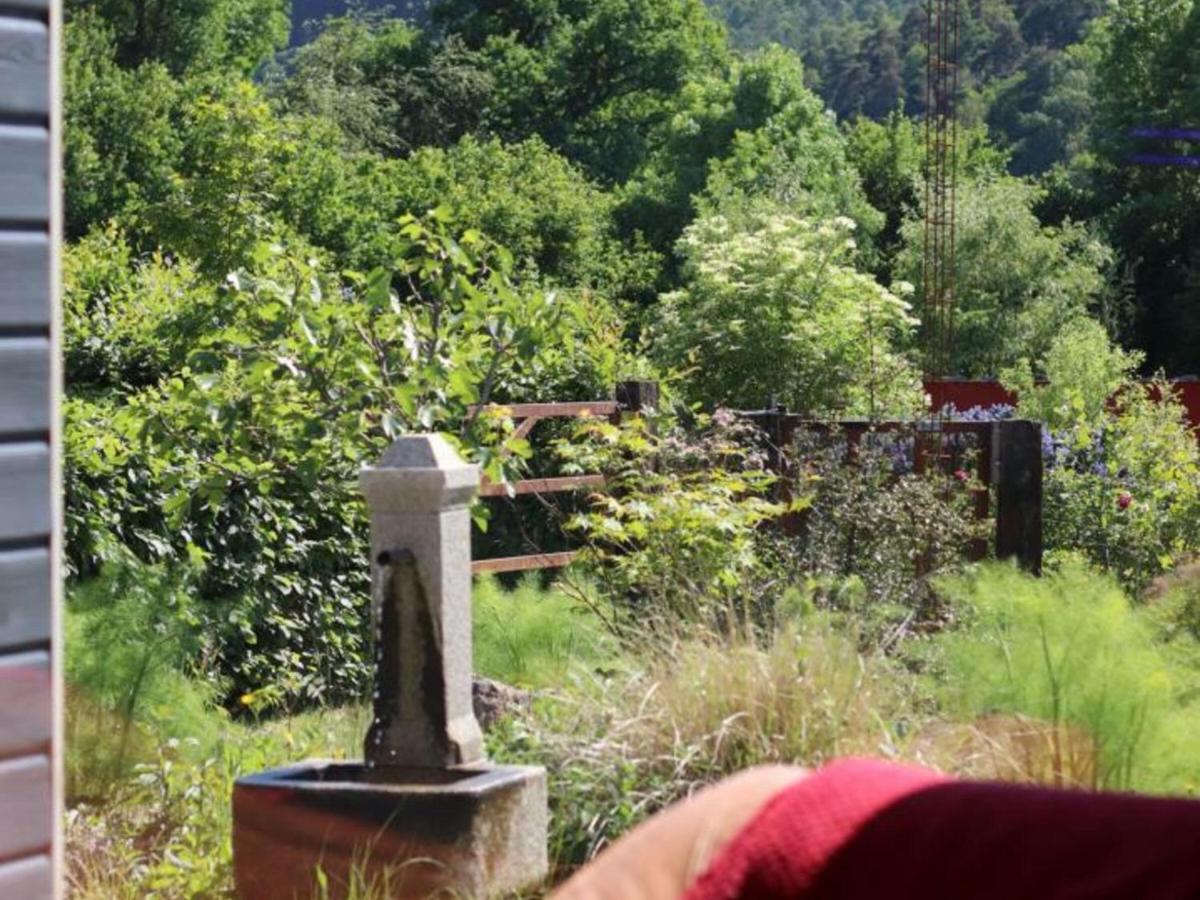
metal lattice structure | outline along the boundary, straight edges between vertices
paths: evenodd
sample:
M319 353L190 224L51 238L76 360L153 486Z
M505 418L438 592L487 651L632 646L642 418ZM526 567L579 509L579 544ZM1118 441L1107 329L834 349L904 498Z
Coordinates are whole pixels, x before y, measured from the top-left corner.
M925 99L926 177L924 239L923 290L927 331L926 378L937 379L950 374L954 311L956 295L956 208L958 125L957 120L957 100L959 89L958 53L960 32L959 0L926 0L927 28L927 74Z

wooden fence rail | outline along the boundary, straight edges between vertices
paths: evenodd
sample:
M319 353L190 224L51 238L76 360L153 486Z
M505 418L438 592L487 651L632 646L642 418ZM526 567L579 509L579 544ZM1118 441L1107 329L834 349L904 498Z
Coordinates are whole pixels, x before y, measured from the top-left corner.
M979 485L974 494L974 515L981 521L995 518L994 538L974 540L971 549L972 559L986 558L993 543L997 558L1015 558L1027 570L1040 574L1042 563L1042 510L1043 466L1040 424L1019 420L984 422L949 419L935 422L846 420L818 421L778 409L738 413L758 426L768 440L770 469L783 477L783 491L792 465L790 456L801 433L844 435L852 452L868 434L915 433L914 466L918 472L930 467L930 454L941 455L934 445L944 437L969 437L975 442L973 461ZM624 414L658 406L658 384L651 382L628 382L617 385L616 400L498 405L517 422L516 435L527 438L539 422L551 419L607 419L618 423ZM541 477L501 485L484 481L480 493L483 498L548 495L604 488L604 475L586 474L566 477ZM574 550L475 560L472 565L473 573L506 573L566 567L578 557ZM784 530L796 530L796 518L783 521Z
M616 399L554 403L494 404L490 408L503 410L517 422L515 436L527 439L538 423L551 419L606 419L618 423L625 412L635 412L658 405L658 383L634 381L617 384ZM556 494L603 488L606 482L601 474L585 474L575 476L529 479L506 484L497 484L484 480L479 495L485 498ZM578 556L576 551L564 551L508 557L473 560L472 573L507 573L567 567Z

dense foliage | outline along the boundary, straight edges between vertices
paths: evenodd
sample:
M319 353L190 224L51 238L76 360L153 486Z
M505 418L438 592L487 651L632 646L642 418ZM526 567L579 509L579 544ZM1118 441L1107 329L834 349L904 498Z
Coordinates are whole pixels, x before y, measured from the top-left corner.
M667 385L662 435L601 435L661 457L674 441L698 441L691 413L777 401L808 414L905 415L920 409L924 306L919 11L914 4L723 3L728 29L698 0L442 0L396 17L360 9L315 25L289 50L283 0L220 0L210 3L68 3L65 36L65 285L67 556L81 599L90 581L134 559L151 566L165 593L191 598L178 638L224 699L272 696L290 704L354 695L363 681L364 521L353 475L400 430L444 430L497 481L521 472L535 450L504 415L472 412L478 402L602 398L622 376L657 376ZM1199 14L1193 3L1128 0L1114 5L985 1L966 3L955 369L984 377L1024 364L1025 404L1057 423L1037 377L1075 378L1054 354L1096 332L1143 348L1146 367L1195 363L1195 182L1182 172L1126 168L1130 126L1184 121L1193 110L1188 49ZM1194 551L1196 471L1176 406L1146 404L1123 367L1116 406L1092 398L1053 484L1050 520L1057 547L1085 551L1136 588ZM708 584L702 606L729 606L744 572L765 565L755 526L775 508L752 472L627 466L612 473L623 489L574 521L595 545L621 547L622 594L677 609L679 584ZM949 547L957 514L935 487L864 468L843 478L827 466L816 494L891 534L887 521L918 518ZM831 569L846 536L840 525L799 554L810 572ZM1102 446L1108 481L1096 482L1082 433ZM880 544L878 559L913 557L916 539ZM1137 501L1097 515L1113 489ZM872 597L926 595L893 584ZM878 505L842 504L858 492Z

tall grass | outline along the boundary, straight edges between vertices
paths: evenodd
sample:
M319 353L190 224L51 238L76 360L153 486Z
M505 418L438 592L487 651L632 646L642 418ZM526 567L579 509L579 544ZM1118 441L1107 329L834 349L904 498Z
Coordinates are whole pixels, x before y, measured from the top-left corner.
M543 587L531 577L509 591L490 579L478 583L475 600L475 653L481 674L538 690L533 708L502 721L487 737L493 759L546 765L551 783L551 857L561 877L647 816L694 790L748 766L780 762L813 766L840 755L871 754L918 761L970 776L1194 793L1200 778L1200 637L1194 629L1196 582L1180 575L1142 607L1130 603L1113 581L1073 565L1038 581L1005 566L990 566L940 583L954 627L933 638L922 638L905 660L863 650L853 613L817 613L807 604L780 615L777 631L752 637L687 631L643 635L636 643L618 644L571 590ZM230 888L230 791L238 775L309 757L357 758L369 714L365 708L317 711L256 723L234 722L211 707L212 690L183 675L187 644L168 641L150 597L171 591L150 572L143 588L117 579L73 600L68 648L75 785L79 786L68 826L72 896L86 900L218 897ZM366 868L351 887L359 900L387 896L389 885L366 877ZM170 666L141 653L145 647L166 648ZM122 738L125 713L133 715L135 741Z
M199 650L191 628L189 573L184 570L145 565L123 551L112 558L98 577L71 589L65 621L67 702L66 733L67 796L78 798L109 796L138 763L153 758L160 734L187 741L180 746L197 761L212 751L226 717L213 705L220 686L191 676Z
M569 694L545 700L531 719L513 721L492 737L493 753L506 760L546 765L551 781L551 856L563 876L638 822L690 792L751 765L776 762L814 765L838 755L861 753L898 754L899 734L912 728L913 712L901 677L883 656L860 654L851 635L842 634L827 620L815 617L761 642L695 634L642 647L639 655L626 657L621 675L581 683Z
M1186 735L1195 734L1196 707L1186 699L1186 680L1165 651L1144 611L1134 607L1115 581L1077 564L1069 564L1039 581L1008 566L989 566L976 575L945 580L941 586L966 618L964 626L939 638L944 669L938 691L949 714L996 728L1004 718L1027 734L1026 751L1044 745L1050 782L1114 789L1181 790L1200 773L1200 757L1179 745Z
M473 599L475 669L480 675L530 689L561 687L573 670L610 666L619 649L599 618L579 601L579 593L590 590L586 583L568 591L554 585L544 589L538 575L526 575L513 590L506 590L494 578L482 578L476 584Z
M241 775L311 757L358 759L371 713L364 707L312 711L297 715L274 715L260 722L232 721L215 703L220 688L197 676L199 649L188 637L188 574L119 557L97 578L72 589L67 620L69 861L70 896L84 900L130 900L151 896L167 899L224 896L231 886L230 799L234 781ZM611 662L617 649L600 622L561 590L543 588L531 577L509 592L492 580L481 581L475 593L477 669L491 677L534 688L570 687L572 671L588 672ZM348 888L354 898L389 897L394 881L367 876L365 868ZM320 883L314 871L314 889L319 897Z

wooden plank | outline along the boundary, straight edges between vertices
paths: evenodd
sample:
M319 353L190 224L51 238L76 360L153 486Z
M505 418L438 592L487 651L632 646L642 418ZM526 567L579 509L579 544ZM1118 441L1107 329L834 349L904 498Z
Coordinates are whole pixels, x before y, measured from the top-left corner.
M525 419L514 432L513 437L516 439L526 439L539 422L543 421L541 418L532 416Z
M556 553L473 561L472 566L472 574L520 572L544 569L564 568L570 565L578 556L578 552L561 552Z
M1041 425L1035 421L998 421L994 430L992 459L995 470L994 480L996 491L996 556L1001 559L1016 558L1023 569L1036 574L1041 574L1043 558L1043 489L1044 467L1041 442Z
M48 753L53 734L52 719L52 678L49 654L44 651L0 657L0 759ZM42 597L43 606L49 606L48 597Z
M0 762L0 808L5 812L0 817L0 861L47 852L51 846L53 811L50 761L46 755L39 755Z
M50 457L47 445L43 443L17 443L13 444L0 444L0 540L39 538L49 534L51 529L50 484Z
M50 320L50 246L48 234L43 232L0 232L0 327L48 327Z
M482 408L475 406L469 408L469 414L474 415L485 410L502 410L514 419L537 418L602 418L611 416L621 409L615 401L589 401L585 402L514 404L493 404Z
M49 641L51 633L51 566L48 548L34 548L22 550L0 552L0 647L26 646Z
M479 492L480 497L498 497L509 496L510 488L513 495L546 494L568 492L588 488L603 488L607 482L603 475L584 475L555 478L533 479L507 484L498 484L485 480L481 485Z
M0 433L25 433L46 431L50 428L51 386L50 342L43 338L0 338Z
M28 19L0 18L0 114L28 116L47 116L49 109L49 42L47 25L43 22Z
M49 169L50 154L47 129L41 127L0 125L0 196L0 221L43 222L48 219L50 210Z
M0 898L20 898L20 900L52 900L54 896L54 882L50 858L45 855L0 864Z

